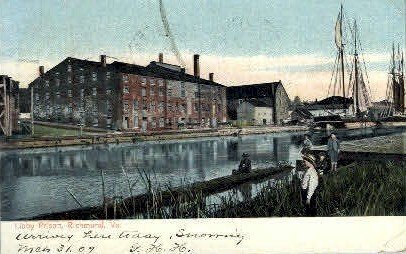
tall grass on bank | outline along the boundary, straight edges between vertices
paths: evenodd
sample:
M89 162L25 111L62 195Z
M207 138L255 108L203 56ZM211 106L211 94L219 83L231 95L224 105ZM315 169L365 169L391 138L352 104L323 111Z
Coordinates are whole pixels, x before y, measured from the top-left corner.
M390 216L406 215L406 178L405 161L401 162L365 162L355 163L340 169L338 173L323 176L321 177L316 198L317 208L317 216ZM297 178L290 185L272 190L268 189L261 192L257 197L250 201L242 203L228 202L223 203L221 209L215 212L214 217L235 217L304 216L304 207L300 195L300 184Z
M139 170L140 177L147 193L147 198L141 203L132 199L130 203L119 205L114 204L114 218L141 218L160 219L183 218L203 218L268 217L290 217L305 216L305 209L302 203L300 181L294 176L292 182L285 185L280 185L275 188L268 187L259 192L254 198L247 199L242 202L237 198L236 193L231 191L228 196L222 198L218 204L212 204L208 203L206 195L193 189L189 184L184 185L184 191L180 194L169 185L162 188L154 188L149 175ZM317 208L317 216L369 216L406 215L406 177L405 162L360 162L339 168L338 172L326 175L320 177L316 198ZM167 198L163 198L162 194L165 189L171 197L169 203ZM131 195L133 184L128 180L129 191ZM127 178L127 173L123 171Z

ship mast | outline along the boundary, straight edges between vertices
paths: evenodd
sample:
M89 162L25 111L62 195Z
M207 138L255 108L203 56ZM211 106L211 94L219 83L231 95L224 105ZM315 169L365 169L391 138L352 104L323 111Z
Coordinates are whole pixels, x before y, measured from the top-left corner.
M358 61L357 42L357 25L355 20L354 23L355 42L354 61L354 68L355 74L354 72L355 78L355 84L354 88L355 92L354 96L355 104L355 109L356 117L358 118L360 117L359 98L359 80L358 65Z
M346 115L346 104L345 99L346 101L345 91L344 72L344 46L342 38L343 34L342 26L343 16L343 6L341 3L340 18L340 38L341 36L340 45L340 50L339 48L341 67L341 83L343 94L343 100L344 112Z
M396 71L395 52L395 46L393 42L392 47L392 66L391 70L392 82L392 89L393 105L394 111L398 111L398 87L396 79Z

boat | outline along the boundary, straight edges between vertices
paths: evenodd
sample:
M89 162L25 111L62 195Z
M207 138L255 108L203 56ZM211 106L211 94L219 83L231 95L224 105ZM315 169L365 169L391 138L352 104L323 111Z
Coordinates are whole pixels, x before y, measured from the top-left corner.
M352 32L347 36L346 30L344 25L349 23L344 21L344 13L342 4L336 21L335 28L335 44L337 48L337 52L331 79L326 100L330 100L334 105L327 104L324 107L325 114L321 114L327 119L321 119L321 124L315 117L314 121L315 125L322 125L327 126L329 117L334 120L329 124L335 128L346 128L340 122L365 122L368 115L368 109L371 105L371 100L368 77L366 73L365 62L361 51L359 34L356 21L354 21L353 26L346 29ZM347 51L352 53L347 56ZM347 37L352 37L348 41ZM349 55L350 59L347 59Z
M399 44L398 47L397 54L395 51L395 46L393 43L392 49L390 65L389 69L387 86L385 104L386 104L381 111L379 115L379 121L406 121L405 110L405 103L404 70L404 62L403 51L401 52Z

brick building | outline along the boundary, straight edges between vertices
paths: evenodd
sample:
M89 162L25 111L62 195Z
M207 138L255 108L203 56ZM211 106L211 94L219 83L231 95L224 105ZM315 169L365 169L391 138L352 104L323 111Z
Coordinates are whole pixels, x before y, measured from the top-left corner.
M226 88L212 80L200 79L199 66L199 55L194 55L194 75L187 74L180 66L163 63L163 58L161 54L158 62L151 62L147 67L120 62L106 63L106 56L102 55L99 62L68 58L45 73L42 66L39 70L40 76L28 85L34 87L34 120L75 124L83 124L87 126L109 129L156 131L167 129L177 129L182 126L190 127L195 126L216 127L218 123L226 121Z
M10 136L14 133L19 132L19 123L18 125L20 111L19 106L19 82L14 80L6 75L0 75L0 135Z
M258 103L261 103L262 107L267 107L271 112L271 118L273 124L282 124L283 120L287 119L289 116L289 112L290 100L287 93L284 88L281 81L277 82L258 84L252 84L248 85L236 86L227 87L227 102L228 116L230 120L237 120L237 114L238 108L240 104L254 100Z

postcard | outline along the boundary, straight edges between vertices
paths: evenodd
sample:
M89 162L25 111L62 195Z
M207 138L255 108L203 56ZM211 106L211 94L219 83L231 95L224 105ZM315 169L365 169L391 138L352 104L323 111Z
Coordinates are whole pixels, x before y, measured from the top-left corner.
M1 253L75 253L93 254L116 253L154 254L201 253L398 253L406 251L406 127L404 71L405 45L405 2L400 0L318 1L280 0L234 1L206 0L184 1L157 0L117 1L42 0L20 1L3 0L0 4L0 105Z

